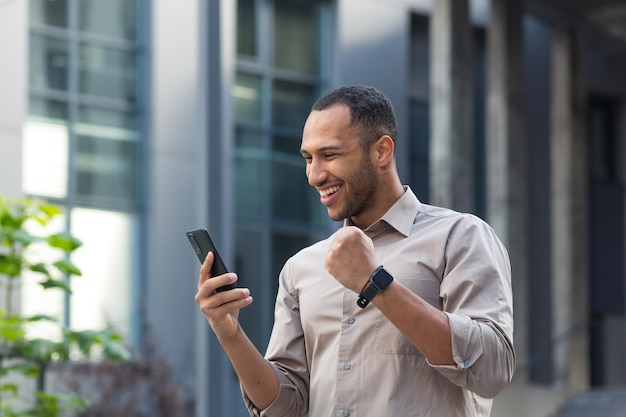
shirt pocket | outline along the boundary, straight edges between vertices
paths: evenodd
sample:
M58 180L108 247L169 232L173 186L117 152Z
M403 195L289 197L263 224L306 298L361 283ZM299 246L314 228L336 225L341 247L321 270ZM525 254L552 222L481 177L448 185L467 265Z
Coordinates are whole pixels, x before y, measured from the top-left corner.
M375 339L376 347L379 353L391 355L404 355L423 356L421 352L383 315L379 314L376 320ZM395 277L398 281L432 305L440 310L442 309L442 301L439 295L440 284L438 280L430 279L411 278Z

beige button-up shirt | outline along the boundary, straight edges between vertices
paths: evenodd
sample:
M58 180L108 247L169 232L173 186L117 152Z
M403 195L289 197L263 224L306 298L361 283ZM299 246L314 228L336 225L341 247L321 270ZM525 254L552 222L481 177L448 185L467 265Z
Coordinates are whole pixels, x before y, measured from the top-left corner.
M488 225L475 216L420 203L408 186L407 191L385 215L364 231L373 241L377 258L394 277L425 300L447 314L451 330L454 366L432 366L413 344L371 304L362 310L356 303L358 294L343 287L325 270L324 263L331 237L302 250L287 261L281 273L275 309L275 323L266 355L276 370L280 383L279 395L267 409L260 411L243 395L251 415L272 417L295 416L321 417L340 416L365 417L449 417L489 416L493 397L508 385L514 371L513 322L510 264L506 250Z

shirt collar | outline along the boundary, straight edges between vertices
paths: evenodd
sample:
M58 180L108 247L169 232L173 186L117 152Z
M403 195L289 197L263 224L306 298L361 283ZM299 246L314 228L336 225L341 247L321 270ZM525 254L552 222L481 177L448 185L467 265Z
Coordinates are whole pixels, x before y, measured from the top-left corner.
M415 219L420 209L421 204L409 186L404 185L405 192L379 220L375 222L363 231L369 234L376 234L377 231L384 227L384 222L405 236L409 236ZM354 225L350 218L344 219L344 226L350 226Z

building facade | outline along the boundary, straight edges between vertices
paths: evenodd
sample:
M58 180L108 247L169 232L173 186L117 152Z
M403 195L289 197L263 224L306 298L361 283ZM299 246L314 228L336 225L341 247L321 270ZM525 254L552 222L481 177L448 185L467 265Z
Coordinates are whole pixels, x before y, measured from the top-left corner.
M394 102L399 124L397 159L400 175L422 201L475 213L489 222L507 246L512 261L518 367L512 386L494 401L494 416L547 416L570 395L593 388L626 385L626 365L620 356L626 346L625 214L626 70L625 7L616 1L588 2L489 0L184 0L179 1L13 0L0 2L0 92L0 194L34 195L62 204L68 214L63 225L86 242L77 262L86 275L69 299L38 301L36 290L25 288L21 307L62 315L70 327L115 325L137 347L153 334L189 396L195 401L197 416L246 416L234 372L194 302L198 265L184 232L197 227L208 227L224 258L256 298L254 304L240 314L243 327L262 352L271 332L277 276L287 256L336 230L307 183L298 143L310 105L326 90L344 84L368 84L383 90Z

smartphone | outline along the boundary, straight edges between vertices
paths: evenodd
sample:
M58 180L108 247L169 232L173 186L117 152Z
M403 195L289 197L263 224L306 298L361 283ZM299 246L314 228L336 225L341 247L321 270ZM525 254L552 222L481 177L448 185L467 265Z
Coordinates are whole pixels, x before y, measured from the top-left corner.
M224 274L228 271L207 230L203 228L190 231L187 232L186 235L200 262L203 263L210 250L214 255L214 261L210 273L212 277ZM229 290L235 288L235 284L229 284L216 289L219 292Z

